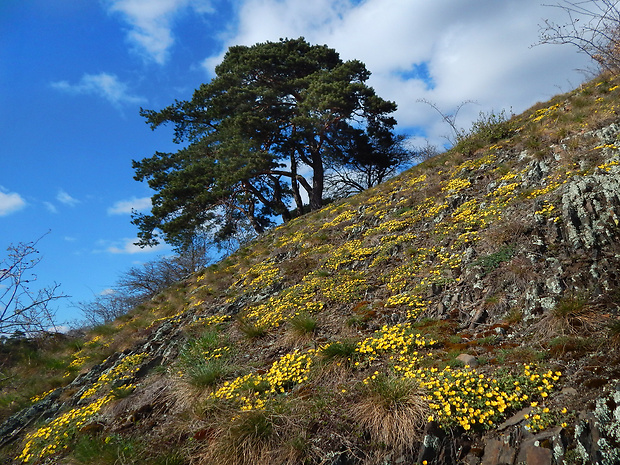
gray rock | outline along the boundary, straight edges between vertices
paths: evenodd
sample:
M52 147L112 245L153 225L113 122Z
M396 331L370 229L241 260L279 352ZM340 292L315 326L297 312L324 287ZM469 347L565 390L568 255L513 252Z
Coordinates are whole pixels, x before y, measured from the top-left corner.
M478 360L473 355L463 353L456 357L456 361L457 360L463 363L464 365L472 367L477 367L479 364Z

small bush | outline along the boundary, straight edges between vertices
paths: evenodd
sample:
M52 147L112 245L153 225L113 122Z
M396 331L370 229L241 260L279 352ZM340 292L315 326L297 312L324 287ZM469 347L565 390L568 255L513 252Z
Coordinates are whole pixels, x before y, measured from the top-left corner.
M538 334L543 337L550 338L557 336L576 335L584 335L591 334L601 329L605 322L605 318L588 304L588 298L584 295L568 295L559 301L554 308L537 323L535 328Z
M232 368L227 362L230 354L230 349L217 331L206 331L201 338L191 341L185 346L180 355L180 363L183 375L189 384L198 388L205 388L213 385L220 379L230 372Z
M236 413L231 418L225 415L220 419L215 436L215 440L209 444L204 453L204 463L212 463L220 465L251 465L263 463L272 463L273 459L271 455L280 444L286 431L282 431L281 423L284 419L283 412L275 405L268 403L264 409L244 411Z
M198 388L205 388L213 385L228 373L225 363L220 359L212 359L207 361L199 361L196 363L187 367L184 374L186 375L189 383Z
M119 463L137 463L136 459L138 454L137 445L134 441L115 435L105 437L85 435L80 435L75 445L73 454L75 459L80 463L89 464L97 463L103 465L108 464L113 465Z
M344 341L334 342L325 347L321 351L321 355L325 360L344 359L349 359L355 354L357 345L356 341L348 340L342 340Z
M503 247L495 253L479 257L479 258L471 264L474 266L481 266L483 270L483 276L486 275L500 266L501 263L511 260L515 253L515 249L513 245L508 245Z
M521 323L523 320L523 312L518 308L512 308L506 315L504 319L504 322L510 325L515 325Z
M580 352L584 353L595 349L594 341L590 338L585 338L577 336L558 336L550 340L547 345L548 345L550 353L554 356L561 356L571 352Z
M238 325L239 329L246 337L250 339L254 339L261 338L267 335L268 331L266 327L255 323L246 319L240 319Z
M295 334L299 336L303 336L311 334L316 330L317 326L317 320L306 314L301 313L293 317L290 321L291 326Z
M491 112L487 113L481 112L478 118L472 125L469 131L463 130L458 133L456 143L455 150L466 154L471 154L483 147L509 137L514 133L515 129L514 125L503 109L500 113Z

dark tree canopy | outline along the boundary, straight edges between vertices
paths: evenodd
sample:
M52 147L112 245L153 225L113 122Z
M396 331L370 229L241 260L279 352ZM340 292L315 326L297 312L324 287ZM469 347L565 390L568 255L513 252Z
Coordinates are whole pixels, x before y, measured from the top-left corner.
M394 167L402 152L399 138L392 133L396 122L392 115L397 104L380 98L366 82L370 75L364 64L357 60L343 61L335 50L323 45L312 45L300 38L261 43L251 46L234 46L229 49L211 82L201 85L189 101L178 101L160 111L142 109L141 114L154 129L163 124L174 124L175 142L187 145L175 153L157 153L152 157L133 162L136 180L147 181L156 192L152 198L153 207L150 215L134 215L133 221L139 228L140 245L158 243L158 230L166 241L180 244L197 231L213 228L215 236L225 237L248 227L259 233L272 224L272 219L279 214L285 221L291 218L290 205L294 202L296 213L303 213L305 197L312 211L322 207L326 177L330 170L355 171L361 167L371 173L369 186L383 179L382 173Z

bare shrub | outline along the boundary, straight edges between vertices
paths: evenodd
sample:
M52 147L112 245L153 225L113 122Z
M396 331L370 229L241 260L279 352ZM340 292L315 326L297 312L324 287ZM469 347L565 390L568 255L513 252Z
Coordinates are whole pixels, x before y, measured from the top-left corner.
M56 331L55 316L55 311L50 305L55 301L68 296L59 293L59 285L55 284L35 291L32 287L37 278L32 271L42 259L36 247L41 238L35 241L10 245L7 249L7 256L0 261L0 335L7 336L13 333L20 333L28 336L48 331Z
M201 247L195 246L181 250L178 256L165 257L133 267L121 275L115 286L88 302L79 302L75 305L83 314L89 324L94 325L110 322L160 293L174 284L206 266L210 260L206 253L207 247L204 243Z
M617 74L620 69L620 11L615 0L595 0L577 1L563 0L549 6L562 9L566 15L567 21L561 24L546 20L540 28L540 39L539 44L569 44L575 46L580 51L586 54L596 62L601 69Z

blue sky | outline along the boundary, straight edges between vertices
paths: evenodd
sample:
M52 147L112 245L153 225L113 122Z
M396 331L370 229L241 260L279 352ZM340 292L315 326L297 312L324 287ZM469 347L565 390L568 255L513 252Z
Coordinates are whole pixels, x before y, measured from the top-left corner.
M60 321L80 319L80 314L71 303L88 300L112 287L122 271L170 252L165 246L147 251L133 246L137 230L129 221L132 207L147 212L151 193L146 185L134 181L131 160L150 156L156 151L176 151L169 127L152 132L139 115L139 107L158 110L178 100L189 99L194 89L211 78L228 46L303 36L311 42L330 45L345 59L361 59L373 74L370 81L380 96L398 102L399 131L418 135L413 144L442 143L449 130L438 114L418 99L432 101L447 114L465 100L476 101L462 108L457 123L466 128L481 111L512 109L515 113L581 83L589 60L568 46L530 46L538 40L538 26L546 18L562 21L561 10L542 6L538 0L361 0L236 0L1 0L0 11L0 258L9 244L34 240L50 231L37 245L44 258L36 269L38 287L60 282L62 292L71 296L57 306Z

